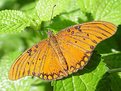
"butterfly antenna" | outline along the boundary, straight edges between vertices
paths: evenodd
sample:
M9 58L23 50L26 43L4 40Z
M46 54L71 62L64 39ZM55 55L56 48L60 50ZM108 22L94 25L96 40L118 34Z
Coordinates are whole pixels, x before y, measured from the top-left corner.
M50 24L53 22L51 21L53 16L54 9L56 6L55 4L52 9L52 12L50 20Z
M56 5L54 5L52 9L52 12L50 20L50 24L52 24L52 20L54 9ZM52 31L48 30L48 32L47 33L49 37L52 35Z

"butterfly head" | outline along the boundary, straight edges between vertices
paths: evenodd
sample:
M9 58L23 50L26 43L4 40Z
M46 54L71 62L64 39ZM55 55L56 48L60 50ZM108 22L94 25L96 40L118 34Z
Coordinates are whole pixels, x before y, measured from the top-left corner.
M49 38L53 36L54 36L53 33L54 32L50 30L49 29L47 33Z

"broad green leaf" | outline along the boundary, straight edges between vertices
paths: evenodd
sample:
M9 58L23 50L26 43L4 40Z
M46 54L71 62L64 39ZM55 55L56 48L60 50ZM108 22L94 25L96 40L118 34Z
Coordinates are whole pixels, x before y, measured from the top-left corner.
M39 15L40 21L47 21L51 19L51 16L54 17L65 11L66 7L67 7L69 2L71 1L69 0L46 0L42 1L44 0L39 0L39 2L37 2L36 9L38 17ZM54 6L54 10L53 8ZM53 16L52 14L53 12Z
M96 50L101 54L110 53L114 51L115 50L119 51L117 50L119 50L119 45L118 45L116 40L116 36L114 36L110 38L105 40L98 44L95 50Z
M113 23L117 25L121 24L121 15L120 11L121 13L121 8L120 3L121 5L121 0L103 0L103 1L97 9L97 11L95 15L95 20L99 20L108 21Z
M120 91L121 87L121 52L117 53L108 54L104 56L103 55L104 61L106 64L108 68L109 66L109 70L110 74L109 73L110 85L111 91Z
M22 7L21 10L28 14L30 14L34 9L36 4L37 3L33 2L31 3L30 3Z
M26 15L22 12L21 11L13 10L3 10L5 11L0 11L0 33L6 33L19 32L23 30L28 26L30 26L30 22Z
M111 81L110 85L111 83L111 91L120 91L121 89L121 72L117 72L119 73L114 73L110 74L110 75L109 77Z
M87 17L81 12L83 11L80 11L80 8L78 4L77 0L71 0L70 4L69 2L67 8L66 7L66 12L61 14L61 17L63 21L65 18L65 22L67 20L77 23L81 23L87 21ZM71 7L70 8L70 6L71 6ZM60 20L61 20L61 19L60 18Z
M54 91L95 91L96 89L96 87L98 83L101 79L105 73L107 69L104 63L103 64L103 60L100 61L100 56L96 54L94 54L90 60L88 64L82 71L78 71L78 72L68 77L61 80L55 81L54 81L52 85L54 86Z
M30 3L22 7L21 10L26 13L27 16L30 20L31 21L30 26L31 27L35 30L38 30L40 26L41 22L37 14L37 12L35 8L36 6L36 2L31 2L33 3Z
M121 13L121 8L120 3L121 5L121 0L78 0L81 10L85 12L86 13L91 13L94 20L98 20L107 21L111 22L117 25L121 24L121 15L120 11Z
M94 91L112 91L110 90L111 88L111 84L110 86L111 81L109 77L109 74L107 73L106 72L98 83L96 87L96 90ZM108 83L108 84L107 85L107 83Z
M95 11L98 4L99 4L99 0L77 0L79 6L82 12L83 11L85 13L93 13L94 11L94 9Z
M108 74L110 73L105 74L101 80L100 80L98 85L96 91L120 91L121 87L121 72L117 72L119 73L112 73Z
M7 9L13 9L15 4L16 0L0 0L0 10Z
M121 68L121 52L117 53L108 54L105 56L106 55L103 56L104 60L104 61L110 69Z

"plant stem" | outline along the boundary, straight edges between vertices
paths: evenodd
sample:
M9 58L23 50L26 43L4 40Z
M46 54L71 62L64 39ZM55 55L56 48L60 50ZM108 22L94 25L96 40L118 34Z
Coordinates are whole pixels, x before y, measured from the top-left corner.
M108 70L108 73L120 72L121 72L121 68L115 68L117 69L112 69Z

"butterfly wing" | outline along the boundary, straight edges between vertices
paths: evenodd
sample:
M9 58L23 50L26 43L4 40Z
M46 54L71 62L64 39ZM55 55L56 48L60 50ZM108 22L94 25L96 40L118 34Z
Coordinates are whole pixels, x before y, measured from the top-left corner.
M65 29L59 32L56 37L58 41L58 43L67 62L68 68L68 73L71 73L77 71L78 69L82 69L87 63L92 53L92 52L98 43L112 36L116 31L116 26L112 24L107 22L95 21L93 22L84 23L82 24L73 26Z
M27 76L36 76L43 79L50 80L60 78L67 75L63 69L61 64L60 66L59 60L57 55L54 51L54 49L50 46L49 41L45 40L43 41L42 41L36 45L35 45L31 48L24 52L16 61L12 66L9 73L9 79L13 80L17 80L17 79Z

